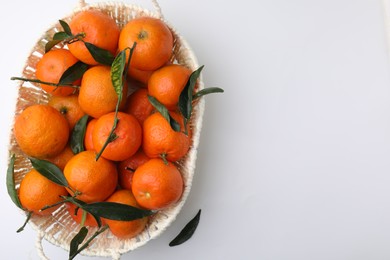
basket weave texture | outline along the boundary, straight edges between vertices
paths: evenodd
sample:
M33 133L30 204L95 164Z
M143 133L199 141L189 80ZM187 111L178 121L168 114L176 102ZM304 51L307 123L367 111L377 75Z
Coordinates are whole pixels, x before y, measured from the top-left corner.
M124 240L120 240L107 231L96 237L88 248L80 254L91 256L103 256L118 260L121 255L137 248L160 235L175 219L185 202L189 194L194 173L204 108L204 99L199 99L194 108L190 124L192 131L192 145L186 157L177 163L183 177L185 185L183 194L179 202L169 208L162 210L152 217L144 231L135 238ZM127 4L120 2L105 2L87 5L84 1L80 1L80 6L67 16L60 19L69 22L74 14L87 9L96 8L112 16L121 28L131 19L141 16L150 16L163 20L171 30L175 40L171 62L182 64L193 70L198 68L197 58L184 38L162 17L161 10L156 1L152 1L156 7L156 11L151 11L136 5ZM43 238L56 246L69 250L70 241L77 233L80 227L73 221L64 205L51 215L47 216L33 216L29 223L37 232L36 246L41 259L49 259L45 256L42 244ZM44 104L48 102L49 97L36 83L19 82L18 97L15 110L15 117L30 105L39 103ZM52 39L55 33L62 30L60 24L56 23L47 30L36 43L27 59L21 76L25 78L35 78L35 66L44 53L45 43ZM14 176L17 189L23 177L32 167L30 162L19 148L12 133L10 137L9 153L16 156ZM202 77L197 84L197 90L203 89ZM94 233L96 229L91 228L86 240Z

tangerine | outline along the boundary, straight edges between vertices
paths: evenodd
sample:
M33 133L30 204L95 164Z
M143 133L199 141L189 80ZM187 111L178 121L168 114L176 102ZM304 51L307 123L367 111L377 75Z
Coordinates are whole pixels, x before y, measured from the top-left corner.
M16 117L14 125L14 132L15 138L21 150L28 155L37 158L45 158L57 155L64 149L68 141L69 135L69 125L65 118L61 114L61 113L51 106L42 104L36 104L28 107L20 114Z
M111 78L111 70L109 66L98 65L90 68L85 72L83 76L79 93L78 99L80 106L84 112L93 117L97 118L107 113L115 111L118 100L118 96L113 86ZM127 84L124 84L122 94L121 108L125 106L127 94Z
M139 205L144 208L152 210L164 209L176 203L180 198L183 192L183 180L180 172L173 163L164 164L166 163L161 159L155 158L157 159L152 159L137 168L133 176L132 187L132 191Z
M190 147L191 142L190 131L187 136L184 132L177 132L173 130L167 120L158 112L151 114L144 122L143 127L143 149L145 153L148 157L153 158L161 157L172 162L177 161L182 158L186 155ZM184 129L183 117L179 114L175 112L170 112L170 114L180 125L181 129Z
M140 166L149 160L150 158L146 156L142 149L139 149L134 155L123 161L122 161L118 164L119 184L121 188L131 190L132 180L133 175L135 170Z
M68 49L52 49L44 54L41 58L36 65L36 69L35 73L38 80L51 83L58 84L63 74L67 69L79 61L72 54ZM72 94L77 90L73 87L64 85L60 86L53 86L41 83L40 85L43 90L52 95L57 96L66 96ZM73 85L80 85L80 80L73 81Z
M85 133L84 142L84 146L85 150L90 150L95 151L92 138L92 135L94 127L97 121L97 119L96 118L92 118L87 124Z
M107 14L95 9L78 12L72 19L69 24L69 26L73 35L82 34L82 40L71 42L73 43L68 44L68 48L73 55L83 62L90 65L97 65L98 63L93 57L87 48L84 42L90 43L102 49L109 51L112 55L116 54L120 30L114 19Z
M153 105L149 102L148 97L148 90L143 88L140 88L133 92L127 99L127 103L126 107L125 112L131 114L136 117L140 124L142 125L146 118L151 114L154 109Z
M153 72L148 82L148 90L150 95L154 97L164 105L170 110L176 110L180 95L186 84L191 74L191 70L183 65L175 64L170 64L164 66L157 70Z
M71 189L67 188L70 194L73 196L75 192L79 193L76 198L87 203L92 202L103 201L113 193L117 186L118 176L116 166L114 163L104 158L99 158L96 162L96 154L92 151L84 151L75 155L69 160L64 169L64 175Z
M81 108L78 102L78 96L76 95L71 95L67 96L54 96L50 99L48 104L58 110L66 119L68 121L70 130L72 130L76 124L85 114L85 113Z
M121 239L126 239L133 238L144 230L148 221L148 217L143 217L143 218L130 221L125 221L106 219L103 218L104 222L108 225L111 232L117 237ZM134 196L130 190L117 190L105 201L110 202L114 202L123 204L128 205L139 208L139 206Z
M167 25L160 19L149 17L139 17L129 21L120 32L118 47L120 51L133 46L135 41L137 44L134 50L130 63L130 67L141 70L148 71L153 71L165 64L169 60L172 55L173 45L173 36Z
M122 112L117 113L118 122L114 132L113 140L106 146L101 156L107 159L115 161L121 161L126 159L135 154L141 145L142 139L142 130L141 126L135 117L129 114ZM115 112L111 112L98 118L93 130L92 136L93 146L96 151L100 151L105 144L107 139L110 135L114 122L115 116Z
M20 202L25 209L39 215L48 215L55 211L59 206L59 205L44 210L40 210L47 206L53 205L56 203L61 201L61 196L65 196L69 194L65 188L51 181L42 175L34 169L32 169L24 176L20 184L19 193Z

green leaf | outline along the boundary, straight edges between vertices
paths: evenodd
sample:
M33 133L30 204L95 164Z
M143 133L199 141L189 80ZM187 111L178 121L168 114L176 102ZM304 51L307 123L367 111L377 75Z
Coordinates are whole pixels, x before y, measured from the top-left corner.
M59 22L62 27L64 31L68 36L72 36L72 33L70 27L65 21L61 20L59 20Z
M123 204L112 202L98 202L82 205L82 209L94 215L105 218L114 220L129 221L142 218L151 215L156 212L148 210L138 208Z
M83 250L89 246L89 245L92 241L94 239L100 234L104 232L104 231L108 229L108 227L107 225L97 230L84 244L71 255L70 253L69 258L69 260L73 259L76 256ZM83 232L85 232L84 230ZM80 236L82 236L81 234ZM81 241L81 238L80 239Z
M84 225L79 231L72 239L70 243L69 258L69 259L73 259L78 253L79 246L80 246L86 237L88 233L88 230Z
M95 45L87 42L84 42L85 45L91 54L95 61L101 64L111 66L115 58L110 52Z
M89 116L88 115L84 115L76 124L73 129L70 138L70 145L71 149L74 154L77 154L85 150L84 145L84 139L87 125Z
M9 165L8 166L6 180L7 190L10 197L14 204L21 209L23 209L23 208L20 201L15 187L14 176L14 169L15 159L15 155L13 154L10 159Z
M179 132L180 130L180 124L169 114L169 110L154 97L148 95L148 99L149 101L158 112L160 112L163 117L167 120L171 127L174 131Z
M48 161L34 158L30 158L30 160L34 169L35 169L41 174L48 179L57 184L62 186L67 187L69 186L67 181L63 173L60 168L59 168L54 164Z
M73 65L68 68L62 75L60 79L58 84L60 85L67 84L71 84L76 80L80 79L88 68L88 65L80 61L78 61Z
M45 53L49 51L56 45L62 41L63 40L52 40L48 42L47 42L45 46Z
M53 35L53 40L62 41L68 39L70 36L66 33L62 31L58 32Z
M192 72L185 86L180 95L179 100L179 109L185 119L189 120L191 116L192 110L192 99L195 86L197 81L204 66L203 64L201 67L200 67L196 70Z
M216 87L211 87L209 88L205 88L195 93L192 98L194 99L192 100L194 100L208 94L215 93L223 93L224 91L223 89Z
M111 80L114 88L119 98L122 96L123 82L123 73L125 68L126 62L126 54L125 50L123 50L117 55L112 64L110 74L111 72Z
M169 246L176 246L181 244L185 242L191 238L195 231L198 225L200 220L201 211L199 208L199 210L195 217L188 222L187 224L181 231L169 244Z

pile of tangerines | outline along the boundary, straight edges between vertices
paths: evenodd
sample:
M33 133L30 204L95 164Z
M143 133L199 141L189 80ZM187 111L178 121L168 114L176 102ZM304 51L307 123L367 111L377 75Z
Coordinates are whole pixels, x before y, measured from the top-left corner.
M148 222L149 215L173 205L181 198L184 188L183 177L177 164L189 151L191 144L191 131L189 123L194 94L194 85L188 97L188 85L195 84L194 72L185 66L172 61L174 38L169 28L162 20L150 17L139 17L131 20L120 29L114 19L99 10L92 9L79 12L67 23L60 21L64 30L57 33L47 45L47 49L36 65L35 79L22 79L36 82L49 96L49 103L29 105L15 119L13 133L20 149L32 162L33 168L23 178L17 191L21 207L32 214L49 215L64 203L73 219L84 226L100 226L102 222L120 239L131 238L143 231ZM101 202L112 202L126 205L149 212L132 220L123 220L118 217L111 218L88 211L86 205ZM178 107L184 94L186 102L184 112ZM61 174L49 177L41 172L51 173Z

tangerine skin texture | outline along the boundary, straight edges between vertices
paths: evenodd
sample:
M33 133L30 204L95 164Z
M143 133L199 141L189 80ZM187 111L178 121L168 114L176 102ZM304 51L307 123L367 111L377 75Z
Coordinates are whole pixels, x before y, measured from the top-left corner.
M113 18L97 10L88 10L79 13L74 16L69 24L73 35L80 33L85 33L84 41L91 43L103 49L108 50L111 54L115 55L116 53L120 30ZM76 58L89 65L96 65L98 64L89 52L82 41L77 41L67 45L70 51Z
M103 201L113 193L117 185L118 179L118 175L116 165L112 162L101 157L96 162L96 153L92 151L85 151L77 154L71 159L69 160L64 169L64 175L67 180L69 185L73 190L82 193L76 197L78 199L88 203L91 202ZM68 192L73 195L72 191L68 189Z
M101 157L114 161L123 161L136 153L141 145L142 139L142 129L137 119L133 116L119 111L117 115L118 119L118 123L114 132L116 139L109 143L104 150ZM92 135L93 144L95 151L100 151L104 145L112 129L115 117L115 111L102 116L97 121L94 127Z
M23 207L35 214L43 216L49 215L56 210L59 206L54 207L46 209L47 210L40 211L43 207L54 204L62 200L60 196L65 196L69 194L64 187L57 184L51 181L42 175L34 169L33 169L25 175L21 182L19 191L19 195L20 201Z
M69 135L69 125L66 119L61 114L61 113L54 108L48 105L39 104L27 107L21 114L16 117L14 127L14 132L17 143L23 152L30 156L42 159L45 158L57 155L64 149L68 141Z
M128 22L121 31L118 45L120 51L133 46L134 42L138 43L135 48L130 62L130 66L142 71L153 71L167 63L172 55L173 43L173 37L171 32L167 26L161 20L150 17L139 17Z
M175 132L165 118L158 112L156 112L149 116L145 121L143 125L143 149L146 155L151 158L157 158L164 156L168 160L172 162L176 162L182 158L186 155L190 147L191 143L191 135L190 130L187 136L184 132ZM171 116L181 125L181 129L184 129L183 119L178 113L170 112Z
M144 208L152 210L157 210L166 208L177 202L180 198L183 192L183 179L177 167L172 163L165 164L162 159L152 159L138 167L133 176L132 185L132 191L139 205Z

